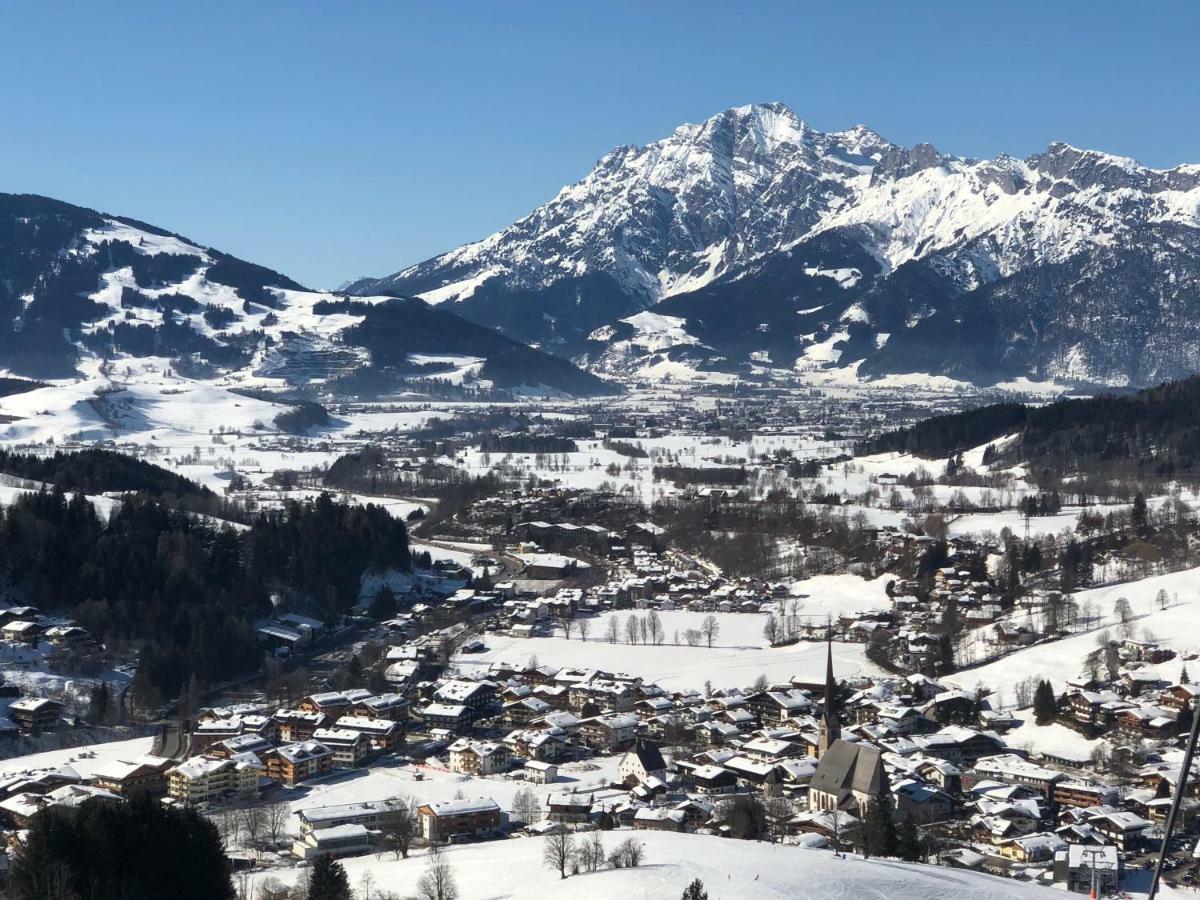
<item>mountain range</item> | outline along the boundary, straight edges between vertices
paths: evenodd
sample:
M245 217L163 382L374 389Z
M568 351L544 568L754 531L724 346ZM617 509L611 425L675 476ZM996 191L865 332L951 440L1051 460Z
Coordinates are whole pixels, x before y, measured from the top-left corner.
M605 154L586 176L516 223L484 239L378 279L360 279L338 292L312 291L286 276L142 222L32 195L0 195L0 376L47 378L134 376L146 364L230 388L278 391L302 396L370 399L418 394L463 398L533 394L590 396L618 391L620 383L679 381L848 382L944 379L981 385L1039 382L1086 388L1148 385L1200 371L1200 165L1155 170L1125 158L1057 143L1025 159L974 160L946 154L925 143L902 148L864 126L828 133L813 129L780 103L732 108L644 147L624 146Z
M813 129L780 103L732 108L644 147L622 146L604 155L586 176L516 223L486 238L378 279L361 279L346 288L353 294L414 296L601 372L633 378L737 376L869 379L890 375L938 375L982 385L1023 379L1089 386L1145 385L1200 369L1200 165L1158 171L1118 156L1057 143L1028 158L967 159L940 152L928 143L902 148L864 126L828 133Z
M560 357L541 352L497 332L414 298L353 297L309 290L285 275L200 245L158 227L39 196L0 194L0 373L40 379L110 378L116 381L135 379L147 366L230 388L264 390L282 395L368 399L409 394L460 397L524 394L588 396L615 392L615 388Z

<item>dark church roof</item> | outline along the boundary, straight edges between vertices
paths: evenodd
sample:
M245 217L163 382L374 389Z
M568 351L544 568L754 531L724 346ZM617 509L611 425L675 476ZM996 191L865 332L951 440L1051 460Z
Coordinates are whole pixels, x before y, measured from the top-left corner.
M656 745L648 745L639 743L631 752L635 754L643 768L647 772L661 771L667 768L665 761Z
M845 789L871 796L877 796L886 791L886 779L880 749L839 739L834 741L820 759L810 783L810 790L836 795Z

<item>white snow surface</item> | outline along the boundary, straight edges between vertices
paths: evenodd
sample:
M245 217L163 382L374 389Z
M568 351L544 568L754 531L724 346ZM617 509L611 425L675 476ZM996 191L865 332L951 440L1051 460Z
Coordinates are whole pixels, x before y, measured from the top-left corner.
M1060 896L1049 889L978 873L885 860L835 857L832 852L698 835L621 831L602 834L608 848L633 835L644 846L645 860L641 867L572 876L565 881L542 863L544 839L535 837L450 847L445 851L463 900L528 900L557 896L574 900L676 900L694 878L701 878L711 900L857 900L861 898L902 898L906 900L937 900L968 896L976 900L1033 900ZM365 872L371 872L376 885L406 896L415 896L417 881L427 866L424 852L403 860L371 856L342 860L352 885L357 885ZM295 881L303 870L265 871L259 878L276 877L288 884Z
M668 689L700 689L709 681L714 688L747 687L761 674L773 682L785 682L794 677L807 681L819 681L825 675L826 645L818 640L771 648L762 633L768 613L713 613L721 629L712 646L687 646L684 636L687 629L698 629L706 614L680 610L658 612L667 642L662 645L624 643L624 626L629 615L646 615L637 609L603 613L589 620L590 630L587 642L580 639L577 629L569 640L558 631L554 637L517 638L493 634L486 636L487 652L460 656L455 662L464 670L485 667L493 662L523 663L535 655L540 663L561 666L581 666L639 675ZM804 622L821 626L829 616L889 606L885 591L886 576L869 582L851 575L822 576L795 583L792 594L801 597L800 617ZM833 649L835 671L840 678L882 673L866 659L863 644L834 642ZM611 644L604 638L609 618L617 618L619 641ZM673 643L677 631L680 644Z

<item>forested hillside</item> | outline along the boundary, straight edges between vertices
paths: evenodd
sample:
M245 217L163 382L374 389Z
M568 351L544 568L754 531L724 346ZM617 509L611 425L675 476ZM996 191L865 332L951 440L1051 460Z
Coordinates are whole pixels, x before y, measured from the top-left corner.
M331 620L357 601L361 576L369 569L411 568L406 527L381 507L336 505L328 496L258 515L244 531L168 507L142 495L128 495L105 524L81 493L70 497L59 487L24 495L0 515L0 585L10 599L73 615L96 639L143 646L134 699L148 706L178 695L193 675L202 683L218 682L255 671L263 660L250 625L271 611L271 593L282 594L292 608Z
M1112 471L1143 476L1171 477L1189 475L1200 469L1200 375L1122 396L1104 395L1086 399L1062 400L1042 406L998 404L955 414L935 417L861 443L859 453L905 452L929 458L941 458L1015 434L1017 438L985 454L985 462L1027 462L1061 473Z

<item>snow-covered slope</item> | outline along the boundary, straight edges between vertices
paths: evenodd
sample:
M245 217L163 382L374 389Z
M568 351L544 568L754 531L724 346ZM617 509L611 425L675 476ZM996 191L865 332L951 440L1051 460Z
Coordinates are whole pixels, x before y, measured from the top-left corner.
M886 860L835 857L831 852L705 836L642 831L605 833L603 838L608 848L633 835L645 848L645 862L638 868L599 871L562 880L542 863L543 838L533 838L448 847L445 853L463 900L512 900L556 896L578 900L610 900L614 898L676 900L692 880L700 877L711 900L847 900L851 898L895 898L905 900L936 900L969 896L977 900L1048 900L1061 894L1027 883L972 872ZM368 871L375 885L411 897L427 864L424 852L403 860L371 856L343 860L352 884L358 885ZM258 875L255 885L273 876L286 883L294 882L303 870L290 869Z
M701 299L719 297L728 305L754 300L762 273L776 271L781 253L794 254L790 296L776 297L788 315L805 308L817 280L836 285L847 296L828 313L836 317L861 300L855 332L837 340L847 353L824 353L823 367L865 362L864 372L931 371L979 380L1017 375L1115 383L1152 380L1195 368L1200 359L1184 345L1153 340L1156 329L1198 311L1195 260L1200 254L1200 165L1154 170L1127 159L1058 143L1027 159L972 160L941 153L926 143L903 149L863 126L829 134L814 130L781 104L732 108L644 147L620 147L605 155L586 176L516 223L485 239L379 279L361 279L353 292L418 294L513 335L576 354L585 337L664 300ZM791 369L808 345L825 342L838 331L827 318L813 340L786 328L787 316L759 317L781 339L746 347L746 329L722 330L737 346L721 347L700 333L713 324L699 313L683 317L694 340L748 363L764 352L778 368ZM948 337L970 338L981 326L996 335L982 362L964 365L937 352ZM1138 319L1112 356L1102 320L1116 312ZM1099 282L1103 288L1103 315L1090 315L1087 305ZM969 331L960 328L964 305L975 312ZM1149 342L1149 360L1137 354Z
M39 197L0 194L0 372L63 380L81 377L127 383L151 372L174 373L227 388L279 389L314 397L369 396L431 389L475 396L495 389L577 394L602 393L607 386L560 358L541 353L494 331L411 298L355 297L308 290L280 274L142 223Z

